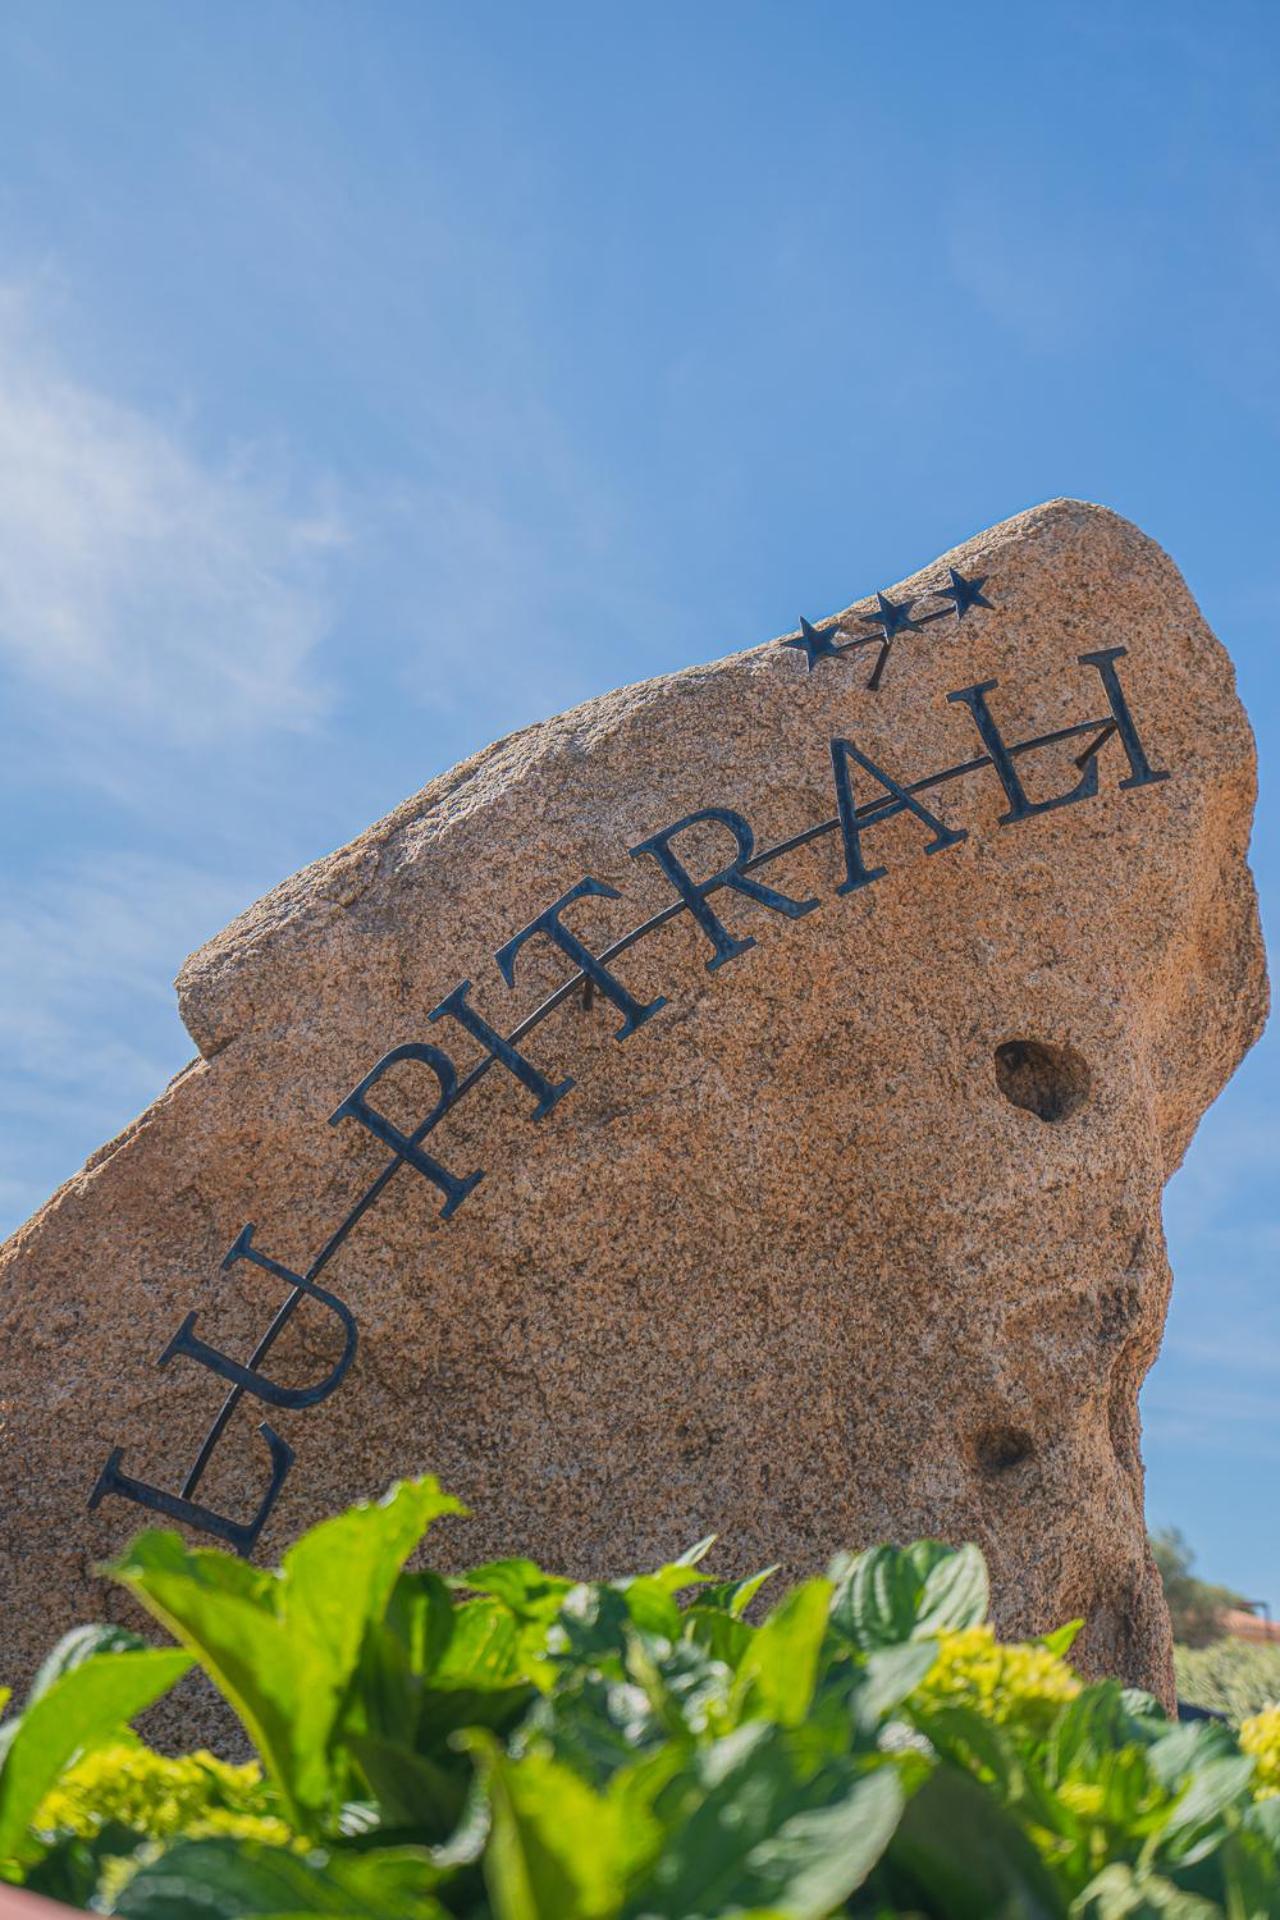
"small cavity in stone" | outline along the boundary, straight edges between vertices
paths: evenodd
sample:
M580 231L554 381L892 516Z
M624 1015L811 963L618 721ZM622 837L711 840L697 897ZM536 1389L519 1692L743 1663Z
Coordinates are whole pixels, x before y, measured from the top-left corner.
M995 1049L996 1083L1003 1096L1016 1106L1033 1113L1047 1123L1058 1123L1076 1112L1087 1102L1091 1088L1091 1075L1083 1059L1071 1049L1018 1038L1002 1044Z
M1011 1427L998 1427L985 1430L978 1434L974 1443L974 1452L978 1467L983 1472L994 1477L1008 1472L1028 1459L1034 1451L1031 1436L1023 1430Z

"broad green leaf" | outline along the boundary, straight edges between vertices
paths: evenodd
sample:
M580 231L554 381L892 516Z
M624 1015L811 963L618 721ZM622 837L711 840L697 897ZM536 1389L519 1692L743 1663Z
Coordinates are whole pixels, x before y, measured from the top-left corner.
M334 1736L346 1744L352 1736L366 1734L412 1749L416 1742L421 1709L423 1684L420 1673L415 1670L411 1648L383 1622L371 1625L365 1634L354 1684L349 1691Z
M1150 1693L1142 1689L1125 1687L1121 1689L1120 1699L1129 1730L1129 1737L1146 1746L1153 1745L1164 1737L1170 1724L1168 1716L1162 1704Z
M713 1533L704 1537L680 1554L674 1563L668 1563L674 1567L697 1567L714 1546L719 1534Z
M665 1792L686 1761L687 1751L674 1741L655 1746L637 1760L615 1772L606 1789L606 1797L617 1815L620 1838L619 1868L626 1887L636 1884L660 1856L667 1835L664 1821L658 1809Z
M267 1614L275 1614L279 1582L277 1573L217 1548L189 1549L181 1536L172 1530L149 1529L136 1536L117 1561L104 1564L98 1571L125 1584L125 1576L137 1555L150 1573L166 1573L193 1580L213 1591L237 1599Z
M897 1646L878 1649L867 1657L863 1682L854 1695L854 1705L860 1725L870 1730L908 1699L935 1664L938 1650L936 1641L916 1640Z
M740 1619L764 1585L779 1570L781 1563L774 1564L745 1579L708 1585L700 1593L696 1604L700 1607L724 1611L736 1619Z
M491 1838L484 1857L484 1872L495 1920L610 1920L620 1911L625 1844L618 1805L597 1794L567 1768L537 1753L513 1763L487 1736L475 1735L468 1742L488 1787L492 1814Z
M656 1576L642 1576L620 1584L620 1590L630 1616L636 1627L643 1632L675 1641L681 1632L682 1616L670 1589Z
M662 1644L634 1635L627 1649L626 1673L644 1691L657 1721L671 1735L683 1742L700 1737L712 1726L718 1729L726 1724L734 1676L726 1664L693 1640L680 1640L662 1651Z
M753 1846L777 1830L803 1804L795 1789L795 1769L782 1731L767 1722L755 1720L691 1755L681 1773L667 1781L656 1802L657 1815L668 1826L666 1841L643 1882L634 1888L623 1912L632 1920L698 1920L704 1915L751 1910L742 1885L742 1862Z
M620 1769L632 1766L640 1754L662 1742L668 1730L660 1725L644 1688L632 1682L612 1679L586 1668L535 1705L520 1727L520 1741L526 1749L534 1745L568 1766L591 1785L602 1789Z
M567 1594L548 1634L547 1645L552 1657L587 1663L613 1658L619 1662L624 1659L633 1625L624 1594L616 1588L580 1582Z
M91 1838L65 1834L46 1849L22 1877L22 1885L30 1892L77 1910L91 1908L105 1870L119 1874L120 1863L127 1862L149 1843L131 1829L111 1820L103 1824Z
M922 1637L949 1630L961 1630L985 1622L990 1596L987 1566L980 1551L975 1545L967 1545L938 1559L927 1575L917 1604L914 1634Z
M734 1697L741 1717L762 1717L786 1726L799 1725L810 1707L817 1679L819 1657L826 1630L832 1590L829 1581L819 1578L795 1587L754 1633L737 1669Z
M1081 1617L1068 1622L1048 1633L1040 1636L1037 1643L1059 1658L1065 1658L1070 1651L1085 1623Z
M990 1920L996 1915L1018 1920L1060 1920L1067 1910L1065 1898L1028 1838L995 1796L966 1773L944 1764L936 1769L910 1801L885 1855L885 1870L894 1893L894 1910L919 1911L953 1920Z
M1222 1907L1184 1891L1163 1876L1117 1862L1104 1868L1087 1886L1070 1909L1075 1920L1128 1920L1222 1920Z
M246 1597L233 1571L240 1563L210 1548L188 1552L177 1535L151 1532L138 1537L111 1571L196 1658L240 1719L283 1801L289 1823L302 1832L315 1831L332 1795L325 1744L339 1702L324 1653L304 1631L293 1633L260 1596Z
M1217 1722L1197 1721L1167 1727L1163 1735L1147 1749L1146 1762L1153 1776L1171 1793L1177 1792L1191 1776L1216 1759L1237 1757L1239 1750L1237 1741L1230 1728Z
M402 1573L394 1584L383 1622L383 1632L397 1640L404 1649L405 1661L411 1673L423 1676L431 1674L442 1657L454 1632L457 1617L465 1610L456 1606L446 1582L438 1575L428 1572Z
M429 1894L442 1877L423 1850L397 1849L300 1856L290 1850L219 1838L176 1842L127 1881L111 1911L130 1920L261 1920L283 1920L292 1915L325 1914L359 1920L444 1920L444 1910Z
M434 1753L451 1744L454 1733L469 1728L480 1728L504 1734L519 1720L537 1695L537 1689L522 1682L502 1686L471 1688L460 1687L426 1688L423 1694L417 1744L419 1752Z
M1121 1745L1078 1771L1074 1778L1090 1780L1102 1789L1101 1819L1114 1830L1127 1833L1136 1841L1156 1834L1167 1823L1171 1808L1169 1798L1152 1777L1141 1745ZM1067 1794L1070 1780L1059 1789L1059 1802Z
M1204 1850L1225 1833L1224 1817L1233 1809L1242 1814L1249 1804L1249 1789L1256 1763L1250 1755L1220 1756L1196 1767L1161 1832L1161 1851L1172 1849L1181 1862L1188 1863L1202 1856Z
M696 1604L683 1612L682 1631L687 1638L736 1671L752 1639L756 1630L731 1613Z
M436 1660L425 1676L434 1689L464 1688L472 1691L507 1687L522 1676L519 1628L513 1613L501 1602L486 1596L455 1608L452 1630Z
M911 1721L929 1740L941 1757L969 1773L991 1776L1002 1802L1016 1801L1022 1794L1023 1769L1013 1738L1000 1726L974 1709L964 1706L947 1706L910 1712Z
M344 1744L355 1757L376 1800L384 1823L393 1828L410 1829L432 1843L443 1843L454 1830L466 1800L472 1772L464 1757L452 1754L443 1762L371 1734L348 1736Z
M367 1623L382 1620L402 1566L435 1520L445 1515L466 1515L461 1502L442 1491L433 1476L395 1484L380 1501L357 1505L309 1530L285 1553L281 1564L277 1612L289 1622L290 1632L302 1631L326 1655L330 1685L343 1685L355 1668Z
M1086 1687L1062 1711L1055 1722L1049 1744L1048 1775L1051 1781L1061 1781L1073 1772L1094 1767L1102 1757L1123 1746L1128 1738L1129 1726L1120 1691L1115 1682L1103 1681Z
M854 1557L840 1575L831 1602L830 1616L833 1629L863 1652L909 1640L915 1623L917 1602L921 1581L908 1556L893 1546L875 1547Z
M333 1736L334 1746L352 1754L377 1800L383 1824L415 1827L432 1842L443 1841L455 1822L474 1775L471 1761L451 1745L458 1730L477 1726L505 1732L522 1717L537 1691L523 1680L505 1678L517 1665L519 1629L506 1605L488 1597L456 1608L444 1583L433 1576L401 1576L384 1622L373 1624L367 1631L356 1678Z
M831 1608L832 1628L863 1652L900 1643L917 1634L922 1637L977 1624L985 1619L989 1602L989 1582L984 1559L976 1545L955 1549L936 1541L921 1541L903 1550L890 1546L876 1547L836 1564L836 1589Z
M657 1813L669 1821L668 1840L647 1876L631 1895L624 1912L638 1920L688 1920L708 1916L774 1913L798 1920L828 1914L862 1882L874 1866L900 1817L903 1795L895 1770L890 1765L865 1774L847 1763L815 1772L804 1754L804 1743L776 1726L755 1721L698 1754L657 1800Z
M713 1534L705 1537L676 1559L638 1578L655 1584L669 1595L675 1595L694 1586L710 1585L710 1576L701 1571L699 1563L715 1543L717 1536ZM612 1583L624 1591L634 1584L633 1580L623 1580Z
M380 1503L357 1506L305 1533L286 1555L278 1575L250 1567L233 1556L210 1549L189 1550L174 1533L152 1532L141 1535L110 1570L197 1659L237 1713L283 1800L290 1822L302 1832L315 1832L335 1813L338 1790L330 1759L331 1738L368 1629L385 1613L403 1562L434 1517L460 1508L428 1477L394 1486Z
M1275 1920L1280 1910L1280 1859L1257 1831L1242 1825L1233 1830L1211 1856L1207 1856L1196 1871L1196 1890L1206 1894L1211 1883L1213 1896L1224 1907L1229 1920ZM1184 1868L1178 1873L1181 1881L1187 1880Z
M824 1805L791 1814L774 1834L756 1843L743 1861L747 1889L758 1910L775 1910L790 1920L819 1920L835 1911L863 1883L881 1857L896 1828L906 1800L895 1770L887 1765L850 1781L840 1796Z
M1280 1795L1255 1802L1243 1818L1246 1827L1257 1834L1276 1854L1276 1865L1280 1870Z
M526 1558L509 1558L483 1564L468 1571L464 1578L465 1587L497 1597L521 1618L548 1619L553 1616L574 1584L571 1580L547 1574L536 1563Z
M149 1649L99 1655L86 1660L50 1683L38 1700L24 1714L0 1768L0 1859L16 1853L36 1811L68 1760L79 1750L93 1746L128 1723L173 1686L192 1665L189 1655L175 1649Z
M902 1556L909 1564L917 1577L917 1583L921 1588L937 1566L954 1555L957 1550L953 1545L934 1539L925 1539L914 1542L902 1550Z
M27 1695L27 1707L33 1705L58 1678L98 1654L145 1650L146 1644L140 1636L120 1626L104 1623L95 1623L74 1628L61 1638L38 1669Z

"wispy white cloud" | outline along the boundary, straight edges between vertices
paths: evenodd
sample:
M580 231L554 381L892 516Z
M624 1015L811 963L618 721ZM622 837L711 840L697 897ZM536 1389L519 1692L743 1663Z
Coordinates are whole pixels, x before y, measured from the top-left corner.
M148 731L158 744L181 747L206 743L232 724L240 731L308 725L324 707L313 658L332 621L327 564L344 535L336 515L315 501L300 505L250 452L214 464L200 456L175 428L94 389L65 367L37 331L38 294L11 288L0 297L0 660L36 703L46 697L74 734L78 715Z
M1204 1118L1186 1161L1170 1183L1165 1200L1166 1229L1171 1240L1188 1246L1199 1237L1212 1235L1220 1251L1224 1234L1272 1235L1275 1225L1263 1207L1252 1217L1241 1212L1241 1196L1254 1196L1265 1190L1264 1183L1280 1161L1280 1121L1263 1098L1234 1086ZM1261 1043L1265 1054L1269 1055L1272 1043L1269 1037ZM1255 1078L1258 1061L1249 1062Z
M1252 1392L1240 1390L1238 1381L1222 1386L1185 1386L1176 1390L1148 1388L1141 1399L1145 1437L1163 1444L1191 1444L1200 1449L1265 1455L1269 1458L1280 1458L1280 1431L1276 1424L1274 1394L1261 1387Z
M197 865L141 854L103 853L74 862L53 862L37 875L13 877L0 899L0 1133L5 1142L3 1177L0 1181L0 1235L30 1212L91 1151L152 1099L194 1050L178 1019L170 982L184 956L244 903L234 886Z
M171 978L191 947L214 932L244 903L231 885L191 864L147 855L103 852L79 862L58 861L11 885L0 898L0 1047L10 1068L64 1082L78 1078L94 1061L116 1073L130 1050L113 1029L108 1010L114 997L124 992L165 1006L173 1001ZM142 1064L154 1092L156 1064L146 1059Z
M624 516L549 409L531 392L510 407L472 392L434 397L430 459L418 479L374 473L340 500L287 457L210 458L190 427L152 416L84 377L82 359L51 342L58 292L35 281L25 293L0 290L0 777L6 821L30 821L12 840L0 919L0 1229L16 1223L97 1146L148 1104L193 1051L178 1018L170 981L183 958L283 873L363 827L379 805L391 804L438 767L427 738L434 727L468 746L592 690L572 628L614 634L620 604L642 625L646 601L617 555L630 550ZM405 780L385 791L382 763L400 751ZM539 504L533 516L512 493L512 469Z
M1270 1383L1280 1376L1280 1319L1275 1333L1260 1325L1255 1314L1244 1319L1234 1318L1228 1326L1189 1335L1179 1334L1166 1342L1166 1352L1184 1365L1249 1376L1258 1374ZM1275 1401L1270 1395L1271 1417L1275 1418Z

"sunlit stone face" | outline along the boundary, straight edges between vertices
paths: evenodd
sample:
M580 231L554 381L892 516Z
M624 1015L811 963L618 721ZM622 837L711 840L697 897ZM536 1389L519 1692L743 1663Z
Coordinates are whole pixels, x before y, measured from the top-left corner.
M1169 1290L1159 1197L1201 1114L1261 1026L1266 990L1245 851L1253 801L1252 744L1225 657L1159 549L1103 510L1063 501L998 527L891 592L948 616L895 637L873 693L866 656L771 646L602 699L492 747L251 910L183 968L180 1005L203 1058L5 1249L7 1373L27 1457L11 1478L14 1618L28 1654L103 1604L87 1570L146 1516L114 1482L91 1517L84 1503L105 1458L137 1485L181 1491L227 1385L191 1340L245 1362L286 1293L278 1275L247 1258L220 1269L243 1226L284 1270L304 1273L389 1164L396 1169L322 1271L360 1331L354 1364L317 1405L279 1407L247 1393L191 1496L221 1516L252 1517L267 1487L264 1417L297 1455L259 1543L267 1555L325 1510L430 1469L474 1508L435 1548L459 1563L524 1551L566 1571L625 1571L718 1531L724 1568L814 1570L837 1548L928 1534L980 1540L991 1559L999 1624L1028 1632L1084 1615L1083 1662L1166 1690L1169 1634L1144 1542L1136 1393L1158 1347ZM512 938L591 875L563 916L595 955L682 898L666 845L696 882L744 847L735 819L778 858L710 898L726 940L688 902L611 963L629 998L576 991L519 1039L520 1065L494 1050L573 970L562 943ZM339 1315L309 1298L257 1370L279 1389L327 1379L344 1349ZM418 1145L466 1191L458 1194L404 1149L435 1104L488 1057L492 1065ZM908 787L925 807L841 831L842 776L859 807ZM1113 657L1143 754L1119 730L1079 760L1116 708L1094 654ZM988 584L962 620L931 594L949 567ZM1064 735L1016 758L1018 805L986 721L1008 745ZM54 1310L74 1329L56 1346L43 1336Z

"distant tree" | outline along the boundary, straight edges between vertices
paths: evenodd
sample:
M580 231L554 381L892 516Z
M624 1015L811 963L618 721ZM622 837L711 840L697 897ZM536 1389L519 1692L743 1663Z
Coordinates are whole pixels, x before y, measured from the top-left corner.
M1202 1581L1191 1572L1196 1556L1178 1528L1166 1528L1150 1537L1150 1546L1159 1571L1172 1623L1174 1641L1192 1648L1206 1647L1224 1636L1223 1615L1227 1610L1244 1607L1246 1603L1240 1595L1229 1589Z

